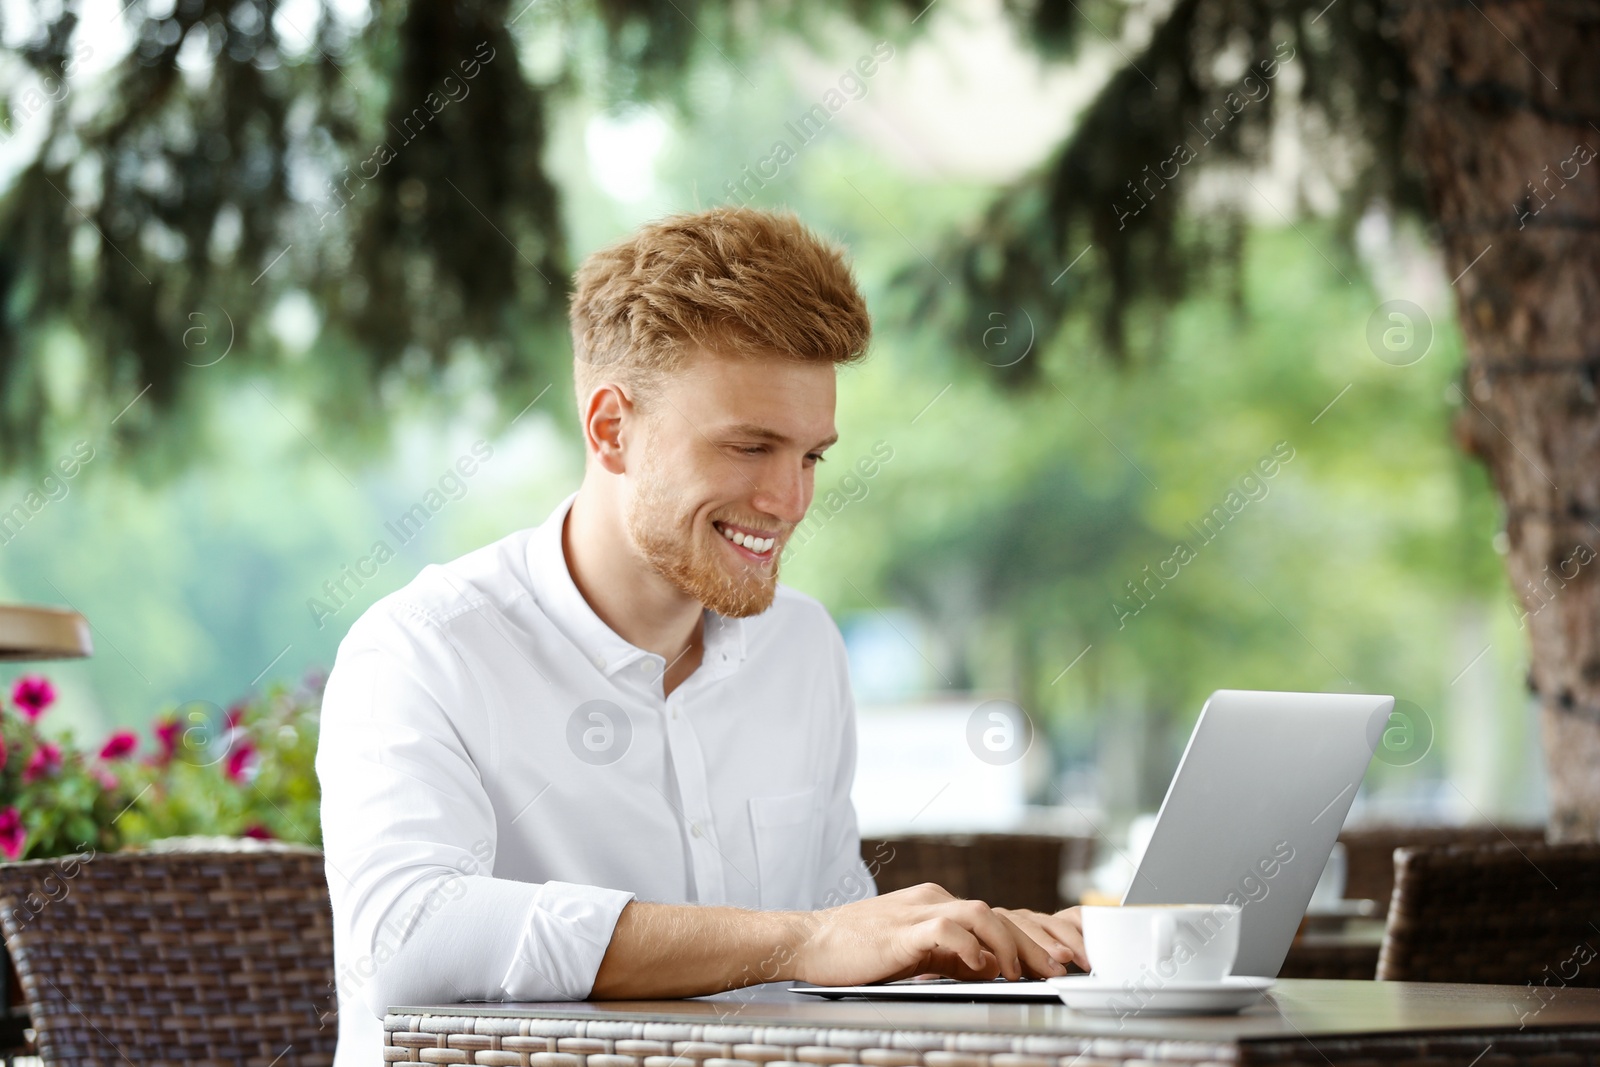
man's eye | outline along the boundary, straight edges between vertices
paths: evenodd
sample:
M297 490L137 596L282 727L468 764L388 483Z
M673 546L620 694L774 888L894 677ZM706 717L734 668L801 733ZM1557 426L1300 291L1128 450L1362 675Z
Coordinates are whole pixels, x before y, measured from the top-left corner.
M826 461L825 457L817 452L812 454L808 454L806 458L814 464Z
M746 455L756 455L764 453L766 449L764 446L740 446L739 451Z

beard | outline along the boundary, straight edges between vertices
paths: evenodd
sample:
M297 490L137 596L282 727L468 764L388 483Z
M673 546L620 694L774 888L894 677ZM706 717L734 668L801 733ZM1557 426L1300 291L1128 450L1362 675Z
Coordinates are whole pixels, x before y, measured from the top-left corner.
M672 586L721 616L740 618L763 613L774 600L778 581L779 561L776 553L770 565L745 564L728 559L728 550L712 542L723 537L708 521L703 530L692 506L684 509L673 489L659 473L653 455L648 455L625 519L626 531L648 565ZM770 519L750 525L770 525Z

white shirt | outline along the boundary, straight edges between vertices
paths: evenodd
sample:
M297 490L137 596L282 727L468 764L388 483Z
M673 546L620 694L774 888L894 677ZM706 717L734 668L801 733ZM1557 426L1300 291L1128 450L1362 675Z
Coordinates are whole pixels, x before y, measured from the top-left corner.
M372 605L345 636L327 682L316 762L333 917L340 1033L335 1067L379 1062L383 1015L391 1005L487 1000L580 1000L587 996L621 910L629 900L810 910L876 894L862 858L851 795L856 756L855 717L844 646L836 625L818 601L780 585L768 611L742 620L705 611L703 662L668 698L662 695L663 658L630 645L600 620L573 584L560 535L575 493L542 524L420 573L410 584Z

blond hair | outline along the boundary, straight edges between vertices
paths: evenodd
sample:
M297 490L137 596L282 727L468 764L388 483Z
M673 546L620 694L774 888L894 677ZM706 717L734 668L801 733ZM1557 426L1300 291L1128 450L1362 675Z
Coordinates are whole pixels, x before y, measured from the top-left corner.
M646 225L624 240L590 255L577 270L569 314L574 352L574 382L580 410L594 388L606 380L631 386L636 404L647 403L650 380L678 366L693 347L723 355L848 364L864 358L870 337L870 318L842 250L810 233L793 213L720 206L700 213L673 215Z

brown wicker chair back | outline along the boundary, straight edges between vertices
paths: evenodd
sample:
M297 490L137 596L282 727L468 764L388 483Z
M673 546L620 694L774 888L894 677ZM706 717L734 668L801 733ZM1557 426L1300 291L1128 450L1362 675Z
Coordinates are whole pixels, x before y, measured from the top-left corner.
M959 898L980 899L993 906L1053 912L1065 906L1060 885L1064 870L1087 868L1091 861L1093 839L1040 834L934 834L862 839L862 854L875 878L880 894L927 882L937 883Z
M333 995L332 921L322 853L294 847L247 851L129 852L0 864L0 924L21 979L40 1054L45 1064L96 1065L171 1062L290 1067L332 1064L337 1034Z
M1600 987L1600 843L1562 845L1501 843L1497 845L1406 848L1396 852L1396 881L1376 977L1391 980Z
M1345 899L1373 899L1381 909L1387 907L1394 887L1394 852L1396 848L1450 845L1488 845L1510 841L1520 846L1543 843L1546 832L1543 826L1496 826L1487 824L1454 826L1392 824L1345 828L1338 837L1346 853L1346 872Z

